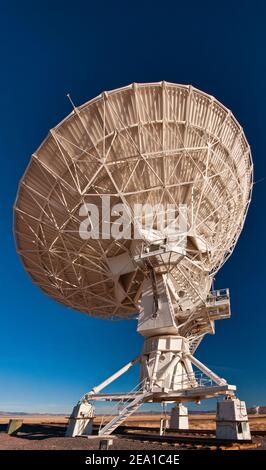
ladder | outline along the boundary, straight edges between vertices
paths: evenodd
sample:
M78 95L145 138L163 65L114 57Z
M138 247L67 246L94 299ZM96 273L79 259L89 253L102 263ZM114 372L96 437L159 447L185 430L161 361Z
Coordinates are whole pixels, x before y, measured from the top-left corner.
M127 404L120 413L120 414L116 416L102 428L99 430L98 435L102 436L103 435L109 435L127 418L132 414L146 401L147 397L150 393L146 391L137 396L134 400L128 403Z
M191 354L193 355L196 350L198 347L203 338L204 335L200 335L202 336L196 337L193 339L189 341L189 349Z

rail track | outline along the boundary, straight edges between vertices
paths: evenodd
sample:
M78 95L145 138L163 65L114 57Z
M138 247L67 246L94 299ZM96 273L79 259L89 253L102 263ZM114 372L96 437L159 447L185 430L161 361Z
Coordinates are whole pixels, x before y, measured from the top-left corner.
M163 437L171 434L176 437L181 436L190 436L188 435L197 436L215 436L215 429L182 429L178 430L170 428L167 428ZM159 428L149 428L146 426L131 426L125 425L123 426L119 426L115 432L115 434L119 434L124 433L135 431L144 431L144 433L154 433L159 432ZM251 430L251 435L255 437L256 436L266 436L266 430ZM98 425L94 425L94 431L98 431L99 427Z
M215 430L205 429L174 430L170 428L166 429L163 435L159 435L159 428L149 428L141 426L119 426L114 433L116 436L122 438L142 441L143 442L151 442L161 444L159 445L171 444L175 446L189 449L193 449L228 450L255 449L259 447L260 443L251 440L235 441L220 439L215 438ZM252 431L252 437L259 436L266 436L266 430ZM100 426L94 426L94 431L97 432Z

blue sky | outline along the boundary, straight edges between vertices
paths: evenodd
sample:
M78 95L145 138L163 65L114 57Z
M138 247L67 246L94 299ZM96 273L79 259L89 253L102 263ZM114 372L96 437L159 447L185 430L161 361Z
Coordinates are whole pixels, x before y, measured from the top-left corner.
M255 168L255 184L252 202L243 232L232 256L217 276L216 288L230 287L232 314L231 320L216 322L216 335L205 337L197 353L198 357L231 383L237 384L240 397L250 405L266 404L265 343L266 316L264 294L266 290L265 275L266 258L265 249L266 155L265 108L266 58L266 5L264 1L222 1L219 5L212 1L169 1L165 3L145 0L92 2L77 0L73 2L50 0L41 2L9 0L0 4L0 77L1 233L1 268L0 410L68 412L82 394L139 353L142 341L135 331L136 322L110 322L94 319L70 310L48 298L33 284L24 270L16 253L12 233L12 208L18 184L32 153L39 145L49 130L72 110L65 94L69 92L77 106L102 92L134 82L165 81L191 84L213 95L231 109L243 127L251 146ZM114 389L130 390L138 382L137 371L132 370Z

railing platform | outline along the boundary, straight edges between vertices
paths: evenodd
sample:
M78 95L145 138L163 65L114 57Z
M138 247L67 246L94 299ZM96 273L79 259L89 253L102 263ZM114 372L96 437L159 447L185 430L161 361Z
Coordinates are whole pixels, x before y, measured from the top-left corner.
M221 386L217 385L206 387L197 387L189 389L184 389L170 392L166 391L150 392L150 397L147 397L146 402L156 402L173 401L178 402L193 401L197 401L201 399L209 398L219 396L234 396L236 390L236 386L227 384ZM137 396L143 395L143 391L139 391L139 393L129 394L131 393L120 393L98 394L94 394L87 398L91 401L128 401L136 399Z

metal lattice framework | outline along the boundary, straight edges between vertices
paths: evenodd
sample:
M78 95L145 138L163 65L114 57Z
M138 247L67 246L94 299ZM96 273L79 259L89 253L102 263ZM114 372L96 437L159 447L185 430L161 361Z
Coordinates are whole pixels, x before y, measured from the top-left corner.
M186 255L179 264L167 269L169 281L177 292L183 291L191 307L204 304L211 285L212 277L232 252L242 229L251 195L253 171L250 149L242 129L230 111L214 98L190 86L161 82L145 84L135 84L103 94L79 107L75 107L72 113L50 132L48 136L34 154L21 181L15 205L15 220L14 227L18 251L31 278L49 295L63 304L94 316L127 318L137 315L145 271L138 264L133 272L119 276L111 272L109 260L126 253L132 257L132 244L131 240L99 239L81 240L79 233L80 218L79 209L83 203L93 203L100 206L102 195L110 195L111 205L121 202L132 208L134 203L174 203L178 212L180 203L188 206L188 234Z

